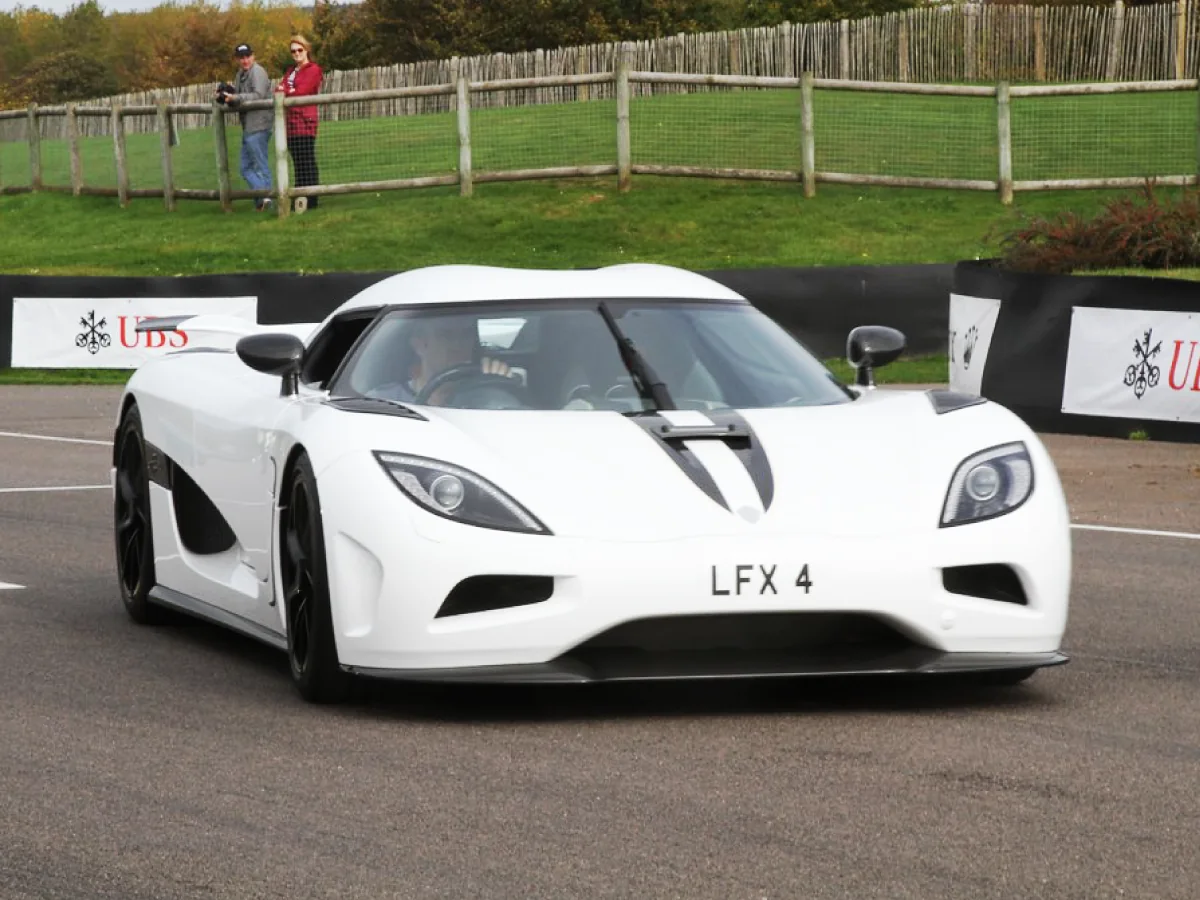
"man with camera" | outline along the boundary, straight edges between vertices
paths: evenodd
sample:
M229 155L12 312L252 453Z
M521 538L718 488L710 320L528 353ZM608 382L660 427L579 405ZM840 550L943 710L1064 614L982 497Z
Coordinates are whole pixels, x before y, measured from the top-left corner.
M272 183L268 152L268 145L273 125L273 110L268 109L238 110L242 128L241 163L241 174L252 190L270 190ZM256 62L252 48L247 43L239 43L233 52L240 65L233 84L223 82L218 86L216 98L218 102L234 108L245 102L272 99L271 81L264 68ZM272 202L268 199L256 199L255 210L265 210Z

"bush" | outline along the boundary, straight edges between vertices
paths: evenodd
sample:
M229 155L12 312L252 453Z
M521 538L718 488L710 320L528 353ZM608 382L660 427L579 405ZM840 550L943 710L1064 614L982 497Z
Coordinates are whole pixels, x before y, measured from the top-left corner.
M1155 192L1153 184L1148 182L1137 194L1118 198L1108 203L1102 211L1091 219L1069 212L1049 218L1030 218L1021 226L1002 237L1000 243L1004 264L1013 270L1046 273L1065 273L1101 269L1124 268L1166 269L1200 265L1200 191L1184 189L1176 198L1161 199Z

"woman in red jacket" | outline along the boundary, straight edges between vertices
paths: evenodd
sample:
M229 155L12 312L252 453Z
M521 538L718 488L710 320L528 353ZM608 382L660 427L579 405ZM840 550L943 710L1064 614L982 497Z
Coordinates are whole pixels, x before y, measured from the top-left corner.
M318 128L318 106L293 106L286 109L287 146L292 158L296 187L312 186L320 183L315 144ZM310 59L312 45L303 35L294 35L290 41L290 51L295 64L285 72L276 89L287 97L318 94L323 76L322 68ZM319 197L297 197L293 208L298 212L317 207Z

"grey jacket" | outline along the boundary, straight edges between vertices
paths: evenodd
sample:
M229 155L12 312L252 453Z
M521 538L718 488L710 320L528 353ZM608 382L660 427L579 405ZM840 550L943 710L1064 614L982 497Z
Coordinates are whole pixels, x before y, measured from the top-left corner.
M233 84L236 90L236 98L230 98L231 106L244 101L259 100L270 100L272 96L271 80L263 67L256 62L248 71L238 70ZM254 133L271 129L273 125L273 109L258 109L238 113L244 133Z

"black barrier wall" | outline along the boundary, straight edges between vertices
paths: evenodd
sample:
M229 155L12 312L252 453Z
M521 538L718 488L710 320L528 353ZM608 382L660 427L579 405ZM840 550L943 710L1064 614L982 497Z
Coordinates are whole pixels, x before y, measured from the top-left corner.
M1040 430L1120 437L1142 428L1154 439L1200 441L1200 425L1156 419L1117 418L1077 415L1061 412L1073 306L1173 312L1200 312L1200 285L1178 279L1112 276L1044 275L1006 271L994 261L960 262L953 273L953 293L1002 301L982 378L981 395L1007 407Z
M706 271L702 273L735 290L801 340L822 359L843 356L847 334L856 325L877 324L898 328L907 335L910 354L945 353L948 328L948 297L955 266L947 265L792 268ZM0 369L10 366L12 355L12 302L14 297L76 298L257 296L260 323L275 324L322 320L348 298L394 272L301 275L288 273L259 273L173 277L0 276Z

